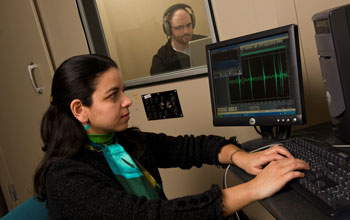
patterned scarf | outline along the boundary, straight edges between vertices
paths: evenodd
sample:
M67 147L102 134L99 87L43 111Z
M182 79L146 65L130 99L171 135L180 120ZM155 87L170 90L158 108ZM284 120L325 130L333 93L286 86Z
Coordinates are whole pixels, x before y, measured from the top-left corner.
M144 167L136 160L131 157L118 142L114 137L114 133L109 134L105 134L95 135L88 134L89 140L89 148L93 150L102 151L110 167L118 181L129 194L146 197L148 200L153 199L159 199L159 192L161 191L161 187L158 185L154 179Z

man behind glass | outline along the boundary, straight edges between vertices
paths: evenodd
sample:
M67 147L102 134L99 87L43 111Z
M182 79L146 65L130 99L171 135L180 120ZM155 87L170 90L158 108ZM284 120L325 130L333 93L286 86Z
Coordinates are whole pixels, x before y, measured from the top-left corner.
M161 47L158 51L156 55L153 56L152 64L150 72L152 76L153 75L166 72L182 69L190 67L190 61L188 43L189 41L199 39L206 36L193 34L193 29L195 26L195 20L194 13L191 7L185 4L175 4L166 10L163 15L163 30L167 36L168 40L166 44Z

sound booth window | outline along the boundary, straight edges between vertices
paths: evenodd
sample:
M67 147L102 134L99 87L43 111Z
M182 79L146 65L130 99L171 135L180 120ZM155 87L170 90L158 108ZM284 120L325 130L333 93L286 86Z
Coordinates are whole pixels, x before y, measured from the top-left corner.
M100 53L109 56L116 61L126 81L127 88L131 86L146 83L153 83L159 81L165 80L169 81L178 78L207 74L205 49L205 45L216 41L209 27L211 20L207 16L207 3L202 0L186 0L181 2L156 0L152 1L119 1L97 0L76 0L89 47L91 53ZM187 47L179 47L180 43L186 43Z

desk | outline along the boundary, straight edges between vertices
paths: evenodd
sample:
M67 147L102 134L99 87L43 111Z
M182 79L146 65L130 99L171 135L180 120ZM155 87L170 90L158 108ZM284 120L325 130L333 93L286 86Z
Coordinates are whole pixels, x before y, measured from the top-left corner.
M287 186L280 191L271 197L258 202L260 202L276 219L287 220L308 220L312 219L323 220L328 220L331 218L321 211L309 201L302 196L291 188ZM332 144L343 145L344 143L335 137L332 132L330 123L326 123L296 131L292 132L292 136L305 136L321 140ZM241 169L235 166L232 166L231 169L232 174L238 178L241 182L247 182L254 177L246 173ZM346 151L350 150L348 147Z
M313 138L322 141L329 143L333 145L346 145L346 144L337 138L334 134L332 130L332 127L330 122L326 122L328 123L324 123L313 126L307 128L294 131L292 131L292 136L300 136Z

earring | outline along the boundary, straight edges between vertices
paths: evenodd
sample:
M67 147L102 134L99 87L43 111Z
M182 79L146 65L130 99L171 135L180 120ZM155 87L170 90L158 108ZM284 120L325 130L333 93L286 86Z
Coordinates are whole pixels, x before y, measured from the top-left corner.
M84 124L84 129L87 130L91 127L87 124L85 126Z

